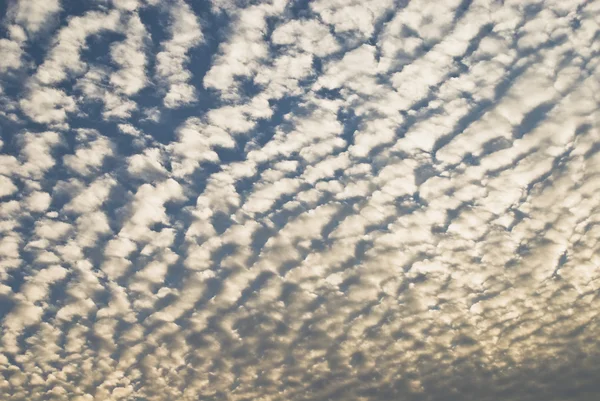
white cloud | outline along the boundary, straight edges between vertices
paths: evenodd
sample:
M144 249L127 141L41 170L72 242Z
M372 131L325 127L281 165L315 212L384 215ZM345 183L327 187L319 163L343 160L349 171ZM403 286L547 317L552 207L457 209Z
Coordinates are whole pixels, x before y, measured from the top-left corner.
M171 164L173 169L173 173L177 176L181 176L193 173L200 163L205 161L218 162L218 156L212 147L219 146L232 149L235 145L233 138L223 129L213 125L208 125L195 118L190 118L183 125L176 130L178 141L168 145L168 149L171 153ZM217 118L213 118L213 122L217 125L221 123L230 124L227 128L231 128L235 132L235 126L241 123L230 119L227 123Z
M61 9L59 0L50 0L41 4L37 4L32 0L17 0L8 5L8 11L5 19L6 27L10 39L0 39L0 52L4 56L0 60L0 73L4 73L8 70L19 70L23 65L23 49L28 39L28 33L31 38L36 38L40 31L45 29L54 22L55 16Z
M389 0L352 1L336 0L332 1L318 0L310 4L311 9L318 13L325 22L334 26L336 33L351 33L360 35L360 39L366 39L372 35L376 22L384 16L384 14L394 6L394 2Z
M125 134L135 137L143 135L141 131L132 125L130 124L120 124L118 125L119 131L120 131Z
M37 2L34 0L19 0L14 2L9 10L9 14L14 21L24 26L30 35L34 35L45 27L55 16L61 9L60 0L49 0L42 3Z
M257 72L265 62L269 54L268 46L265 40L265 34L267 27L267 18L275 16L283 11L285 6L284 2L273 2L274 4L265 3L238 10L232 10L234 21L230 38L224 43L220 45L219 52L211 68L205 76L203 82L206 87L216 89L226 98L235 99L239 97L238 91L239 87L238 79L251 76Z
M130 17L125 30L126 37L125 41L114 44L111 48L110 52L113 60L120 68L110 76L110 82L121 92L126 95L134 95L147 85L147 79L145 69L147 62L144 50L145 41L148 40L148 34L138 15L135 14Z
M320 78L316 85L316 89L323 87L330 89L337 88L359 75L373 75L377 74L377 66L374 55L376 49L372 46L366 45L362 45L356 49L346 53L340 61L334 61L326 67L325 75Z
M83 248L95 246L100 238L112 233L109 224L107 216L101 211L90 212L77 218L75 222L77 229L78 236L77 241L78 245Z
M70 232L72 228L70 224L60 221L58 221L47 219L37 221L35 231L36 235L43 239L54 240L58 240L63 238Z
M294 20L288 21L278 26L271 35L271 39L274 44L281 45L285 45L303 52L314 54L319 57L324 57L340 50L340 46L335 38L329 31L328 27L317 20L312 19L310 20Z
M67 118L67 113L73 113L77 108L74 99L63 91L55 88L40 86L34 84L30 88L26 97L20 100L19 105L24 114L37 123L64 126L64 123Z
M151 182L167 176L168 174L163 164L162 160L164 157L161 153L160 149L156 148L150 148L145 150L143 154L138 154L131 156L128 160L128 171L131 176L141 179L147 182Z
M167 92L164 98L164 105L169 108L176 108L194 102L196 98L195 88L189 82L193 74L186 68L189 58L189 51L204 41L201 28L196 16L190 6L182 0L178 0L169 9L171 18L169 30L171 38L162 43L162 51L156 55L156 72L159 79L165 82L167 88Z
M71 18L67 26L61 28L54 40L52 47L44 61L38 68L36 72L28 81L28 91L26 97L20 100L19 105L24 114L37 123L55 125L64 129L68 113L73 113L78 109L73 96L68 95L63 91L53 86L66 80L83 74L88 68L87 64L81 60L81 52L87 45L86 41L89 37L105 31L115 31L120 29L120 13L114 10L109 13L91 11L83 15ZM117 110L112 113L120 116L127 115L132 106L128 106L125 111ZM112 109L117 109L118 105L113 105ZM107 102L111 101L110 96ZM119 106L123 103L119 101Z
M17 187L9 177L4 176L0 176L0 197L3 197L11 195L15 193L18 189Z
M0 73L3 73L10 69L17 69L21 67L22 63L21 56L22 58L22 50L18 42L13 41L5 39L0 39L0 52L3 56L0 60Z
M83 188L83 185L79 185L79 192L64 206L64 210L68 212L81 213L91 212L98 209L105 201L109 199L109 195L111 190L117 183L115 179L109 176L102 176L91 183L87 188Z
M138 0L113 0L113 5L117 8L119 8L128 11L133 11L137 9L140 5Z
M96 130L88 130L80 129L77 134L77 139L79 143L85 144L85 146L78 146L74 155L64 155L63 162L66 167L77 174L87 176L101 168L105 158L113 156L114 152L112 142L107 137L100 135Z
M45 172L55 165L56 161L51 152L53 148L63 143L61 137L57 132L49 131L40 133L26 132L17 137L21 147L20 154L24 164L14 173L35 179L42 178Z
M137 191L131 205L131 216L124 224L118 235L139 242L151 241L154 237L154 232L150 229L150 225L157 223L169 224L169 220L164 205L168 201L181 201L185 199L183 189L179 183L173 179L168 179L155 185L147 184L142 185Z
M118 71L114 74L110 75L107 69L99 67L93 67L88 70L83 77L79 78L75 86L84 96L77 99L80 101L101 101L104 106L103 116L106 120L119 119L125 119L131 117L132 112L136 111L138 106L135 102L129 99L126 93L140 87L145 79L143 75L143 71L136 72L136 79L125 82L119 77L121 73L131 73L129 66ZM116 85L115 89L110 88L110 85ZM113 78L117 78L115 82L111 82Z
M299 180L291 179L281 179L273 183L265 185L263 188L257 188L247 201L243 207L245 211L253 214L256 213L262 213L267 212L278 199L284 195L296 192L300 185Z
M83 15L70 19L68 25L61 29L56 38L54 44L47 57L36 72L35 79L40 83L44 85L50 85L58 83L70 77L69 74L78 75L85 71L87 65L80 59L80 54L86 45L86 39L90 36L106 31L116 31L119 27L119 19L120 15L116 10L108 13L92 11Z
M50 205L51 201L51 196L47 193L39 191L35 191L28 196L25 201L26 206L33 212L42 212L48 209Z

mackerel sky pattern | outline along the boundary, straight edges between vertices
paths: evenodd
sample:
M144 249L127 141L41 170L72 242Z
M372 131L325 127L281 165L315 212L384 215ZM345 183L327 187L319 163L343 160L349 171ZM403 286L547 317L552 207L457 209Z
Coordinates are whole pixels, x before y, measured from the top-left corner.
M596 401L600 392L600 0L7 0L0 2L0 395L1 401L528 401Z

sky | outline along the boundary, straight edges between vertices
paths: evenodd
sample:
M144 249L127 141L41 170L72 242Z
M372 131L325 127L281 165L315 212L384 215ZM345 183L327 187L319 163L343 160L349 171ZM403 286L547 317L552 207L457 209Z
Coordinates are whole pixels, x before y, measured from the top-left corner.
M0 2L0 399L4 401L497 401L595 401L600 396L600 0L9 0Z

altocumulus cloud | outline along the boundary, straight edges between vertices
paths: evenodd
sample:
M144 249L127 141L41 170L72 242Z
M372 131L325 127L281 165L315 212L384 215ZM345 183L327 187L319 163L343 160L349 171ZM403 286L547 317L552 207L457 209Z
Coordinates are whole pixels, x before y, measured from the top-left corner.
M599 398L600 319L600 1L594 0L205 0L11 0L1 6L0 55L0 399L8 401L318 400L558 400L591 401Z

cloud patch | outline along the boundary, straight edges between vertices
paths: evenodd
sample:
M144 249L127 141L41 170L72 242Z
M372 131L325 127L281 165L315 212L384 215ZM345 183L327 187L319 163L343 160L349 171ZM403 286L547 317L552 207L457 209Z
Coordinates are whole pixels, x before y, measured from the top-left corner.
M199 21L189 5L184 0L179 0L169 9L170 19L170 38L162 43L161 50L156 56L156 73L158 78L166 84L166 93L162 103L168 108L176 108L194 102L196 98L196 88L189 83L192 73L187 67L190 50L203 42L203 35Z

